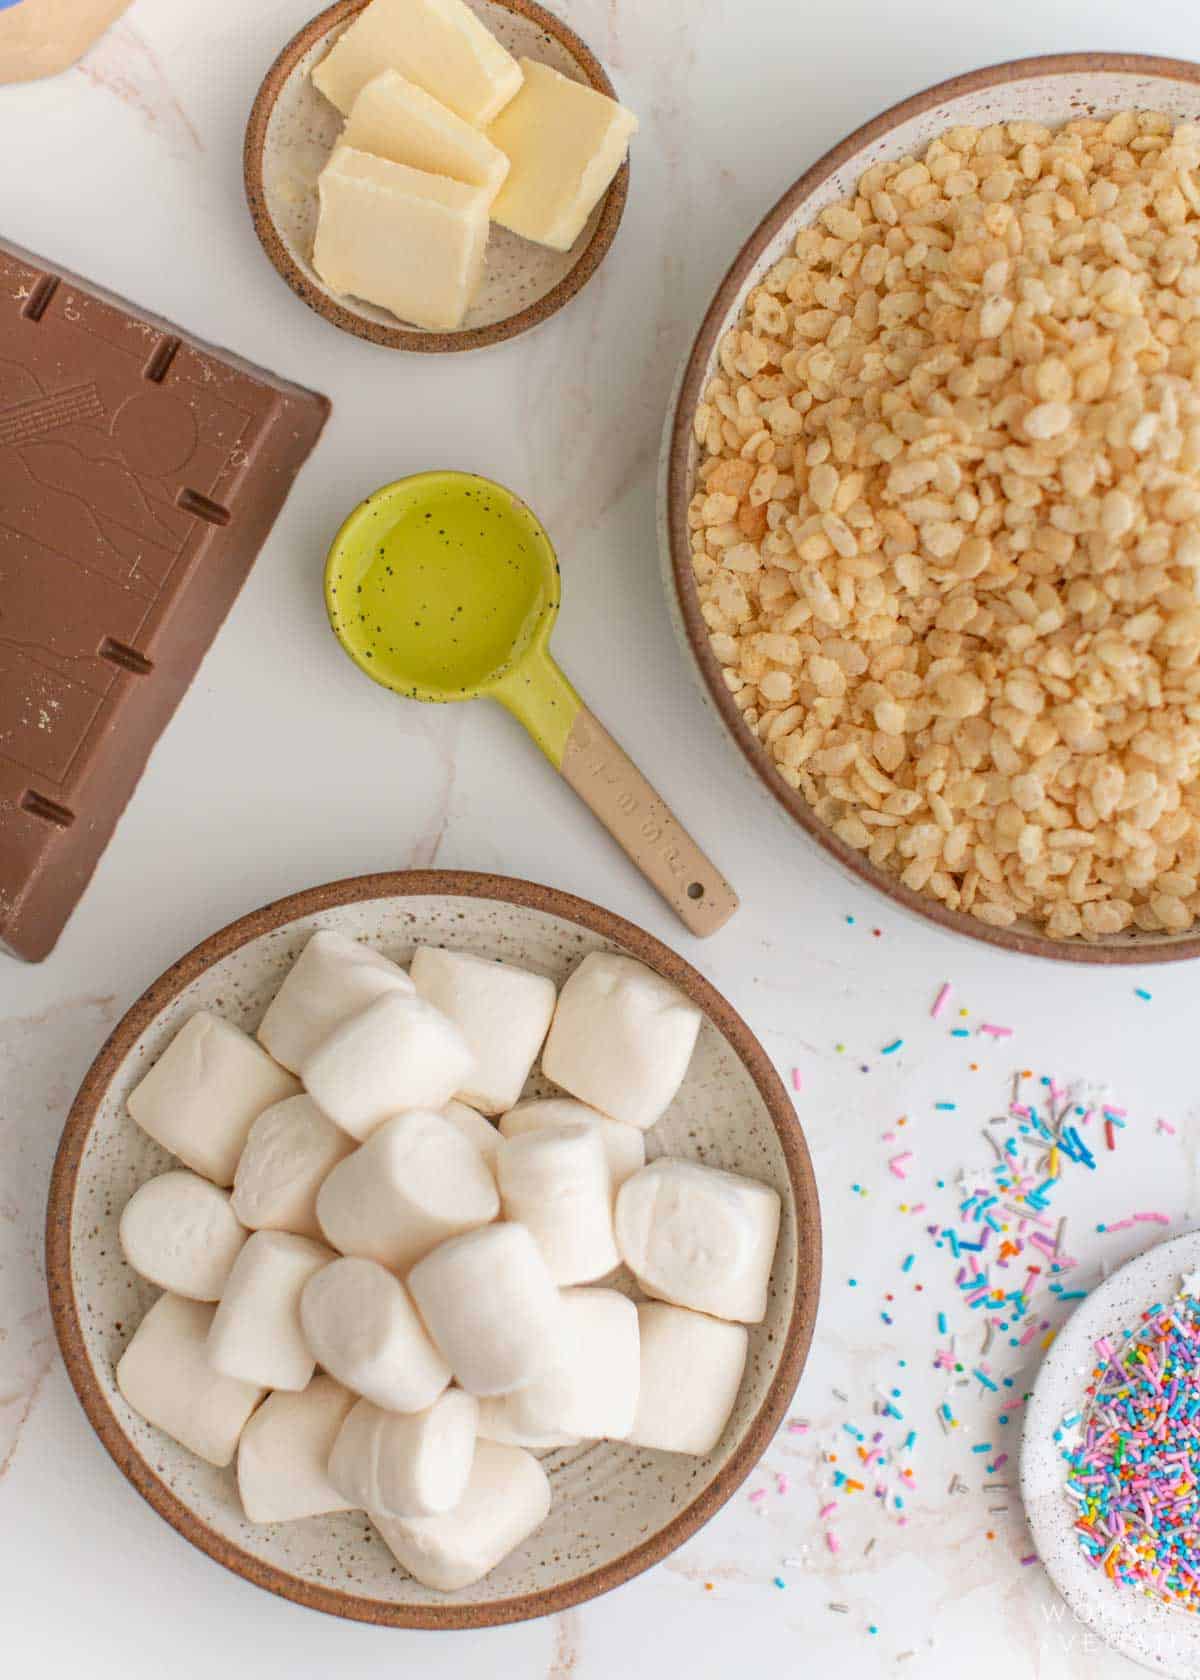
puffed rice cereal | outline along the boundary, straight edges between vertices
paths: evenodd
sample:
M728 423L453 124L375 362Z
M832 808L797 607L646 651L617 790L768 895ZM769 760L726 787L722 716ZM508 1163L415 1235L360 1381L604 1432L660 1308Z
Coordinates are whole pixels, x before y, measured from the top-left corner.
M914 889L997 927L1032 922L1055 939L1191 929L1200 911L1200 128L1147 110L1049 128L1027 121L949 130L923 153L870 167L853 198L826 208L749 294L739 324L726 333L693 424L702 455L689 514L694 572L713 650L741 716L784 778L843 841Z

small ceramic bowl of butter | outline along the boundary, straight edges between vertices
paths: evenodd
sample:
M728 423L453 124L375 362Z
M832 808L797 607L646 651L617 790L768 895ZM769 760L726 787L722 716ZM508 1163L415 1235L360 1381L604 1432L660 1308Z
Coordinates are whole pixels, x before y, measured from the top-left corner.
M624 209L628 180L627 148L638 121L620 104L601 64L571 29L531 0L340 0L300 31L281 52L262 84L247 125L244 156L245 187L257 234L276 269L304 302L341 329L391 348L435 352L477 348L516 336L548 318L580 290L610 248Z

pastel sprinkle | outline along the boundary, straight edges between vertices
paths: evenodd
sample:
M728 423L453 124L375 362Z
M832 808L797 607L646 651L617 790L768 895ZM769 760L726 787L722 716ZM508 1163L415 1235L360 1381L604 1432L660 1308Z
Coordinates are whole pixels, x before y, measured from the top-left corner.
M939 1101L934 1104L935 1110L944 1111L954 1111L957 1107L957 1103L949 1101Z
M997 1025L989 1023L982 1023L979 1028L979 1032L986 1034L996 1039L1005 1039L1013 1036L1014 1029L1010 1027Z
M1135 996L1144 1001L1151 1001L1152 997L1152 993L1144 988L1138 987L1134 989L1135 991Z
M910 1272L913 1266L916 1257L910 1253L905 1259L902 1264L901 1270L905 1273Z
M827 1548L830 1553L835 1555L841 1551L841 1543L839 1538L834 1530L830 1529L825 1532L825 1541Z
M952 988L951 983L945 981L939 990L931 1009L931 1016L935 1019L939 1018L946 1006L951 994Z
M904 1043L903 1039L898 1038L883 1047L880 1053L884 1055L889 1055L894 1053L901 1049Z
M969 1038L971 1035L969 1029L963 1028L956 1028L951 1030L951 1036L958 1038Z
M793 1090L799 1092L803 1089L801 1072L799 1068L793 1067L791 1070L791 1081Z
M908 1177L908 1168L914 1157L912 1151L905 1151L889 1159L889 1170L895 1176L902 1179Z
M748 1502L752 1504L757 1504L764 1500L766 1496L766 1489L759 1488L750 1493L748 1497Z

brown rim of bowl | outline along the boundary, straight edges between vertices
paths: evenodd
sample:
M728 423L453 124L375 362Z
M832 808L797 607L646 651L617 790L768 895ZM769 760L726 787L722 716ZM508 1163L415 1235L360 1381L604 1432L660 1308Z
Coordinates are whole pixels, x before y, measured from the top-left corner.
M711 701L744 759L771 796L842 867L907 910L950 931L1020 954L1084 964L1147 964L1187 960L1200 955L1200 932L1181 936L1134 935L1119 943L1056 940L1033 932L995 928L902 885L841 840L815 814L801 793L784 783L761 746L749 734L723 680L700 609L691 568L687 512L689 497L688 461L692 422L724 316L744 281L778 230L832 173L848 159L907 120L960 95L1039 76L1085 72L1133 73L1155 78L1200 82L1200 65L1187 61L1135 54L1083 53L1016 59L946 80L890 107L825 153L785 192L744 243L719 286L693 341L679 390L669 436L666 490L666 526L674 591L693 658Z
M340 329L384 347L430 354L474 350L513 338L537 326L561 309L591 278L612 245L624 211L629 185L629 162L626 158L603 198L600 218L589 242L570 271L551 290L517 313L494 323L460 331L426 331L402 325L385 326L344 307L311 282L285 246L268 211L263 176L263 160L268 126L278 95L297 62L319 37L366 7L370 0L338 0L297 32L278 55L259 88L247 123L243 152L243 184L256 233L271 262L294 293L313 310ZM594 89L616 100L616 90L599 60L572 28L532 0L493 0L508 10L527 18L565 47Z
M714 1515L752 1471L784 1418L806 1361L815 1323L820 1289L821 1237L818 1193L808 1147L789 1096L764 1049L732 1006L683 958L642 929L586 900L520 879L462 871L409 871L353 877L299 892L255 910L210 936L163 973L128 1010L93 1061L70 1110L54 1163L47 1206L46 1269L53 1322L67 1371L89 1421L119 1469L155 1510L194 1546L251 1583L312 1609L378 1625L422 1629L471 1629L516 1622L565 1610L621 1584L666 1557ZM367 900L431 895L497 900L554 915L613 941L680 987L728 1040L753 1080L777 1130L795 1203L798 1234L796 1293L778 1370L762 1405L733 1454L714 1480L659 1531L612 1562L555 1587L486 1605L396 1606L300 1579L259 1560L216 1533L184 1504L129 1443L98 1382L82 1335L73 1284L71 1251L76 1181L92 1122L116 1069L153 1018L191 982L216 962L263 934L320 911Z

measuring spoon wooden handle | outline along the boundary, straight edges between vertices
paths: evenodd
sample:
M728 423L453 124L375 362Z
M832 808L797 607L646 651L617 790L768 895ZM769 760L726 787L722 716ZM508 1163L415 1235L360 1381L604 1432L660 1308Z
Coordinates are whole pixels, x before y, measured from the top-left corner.
M644 875L674 909L692 933L703 938L719 930L739 906L737 895L624 751L585 704L580 706L567 737L560 764L561 773Z

